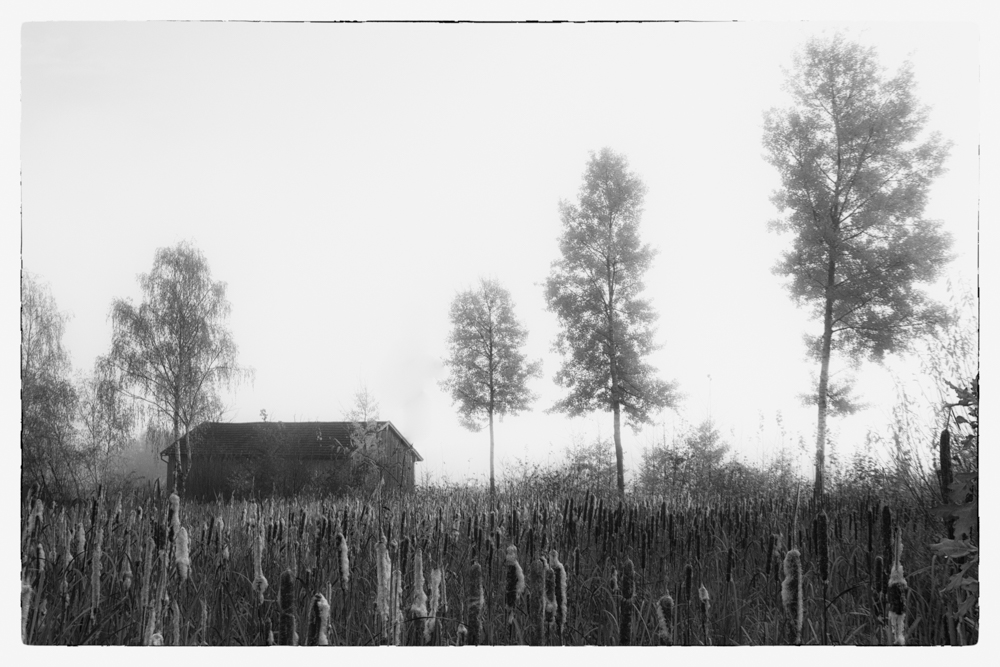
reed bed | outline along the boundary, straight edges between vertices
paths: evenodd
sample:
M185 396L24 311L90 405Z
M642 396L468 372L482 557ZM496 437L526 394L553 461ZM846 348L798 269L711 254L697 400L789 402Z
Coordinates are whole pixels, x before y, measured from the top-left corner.
M22 639L30 644L219 645L554 645L973 644L979 639L975 613L957 614L948 581L963 563L933 555L928 546L945 532L942 520L921 508L882 505L877 498L829 498L822 509L794 498L762 497L697 505L650 497L551 496L499 493L493 501L482 491L429 489L404 497L194 503L163 495L137 494L58 507L29 498L22 509Z

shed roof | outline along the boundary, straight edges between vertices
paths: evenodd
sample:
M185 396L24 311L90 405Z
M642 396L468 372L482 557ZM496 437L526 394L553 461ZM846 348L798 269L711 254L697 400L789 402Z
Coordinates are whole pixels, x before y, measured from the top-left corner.
M354 424L350 422L259 422L241 423L203 422L179 439L184 444L190 439L193 456L204 453L235 457L252 456L263 453L269 445L279 448L281 455L292 458L315 459L328 459L345 453L350 443L350 434ZM375 422L378 430L390 429L414 455L417 461L423 460L413 446L390 421ZM161 456L168 454L175 447L173 442L160 452Z

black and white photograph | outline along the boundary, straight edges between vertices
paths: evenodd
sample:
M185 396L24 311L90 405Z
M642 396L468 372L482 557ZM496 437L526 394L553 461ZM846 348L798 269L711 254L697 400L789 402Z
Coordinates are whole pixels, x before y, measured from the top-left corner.
M971 646L979 644L979 430L981 225L986 229L983 133L984 32L976 20L703 20L615 12L585 17L385 16L226 15L26 19L18 25L14 134L5 285L20 294L20 422L19 496L21 644L33 646L246 646L433 647Z

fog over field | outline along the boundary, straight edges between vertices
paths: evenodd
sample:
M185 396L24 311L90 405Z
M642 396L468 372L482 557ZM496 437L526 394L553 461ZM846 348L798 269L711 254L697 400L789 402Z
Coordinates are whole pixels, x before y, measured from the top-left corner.
M979 32L975 23L881 23L761 22L680 24L305 24L176 22L34 22L22 28L21 223L23 268L47 283L59 307L71 314L63 339L76 370L86 373L110 345L110 305L115 298L141 299L136 276L150 270L155 250L188 240L205 254L215 279L225 281L240 362L255 369L255 379L225 395L227 421L258 421L263 408L272 420L341 420L362 384L423 457L417 479L482 479L488 468L489 435L463 430L442 382L451 300L486 276L507 287L528 334L526 354L543 362L533 409L496 424L498 474L516 460L555 461L570 444L611 438L611 414L599 412L573 419L545 412L566 393L553 380L562 360L552 349L559 325L545 304L544 282L559 255L560 201L576 202L589 154L608 147L623 155L647 188L639 233L658 253L645 279L646 293L658 315L658 350L649 358L662 379L676 381L684 399L637 434L623 428L626 469L633 473L645 448L710 418L737 455L759 463L789 445L803 471L810 470L817 414L798 397L814 389L819 365L805 358L804 334L819 334L820 322L794 304L772 267L791 240L767 230L778 212L769 200L779 176L763 157L763 113L789 104L782 71L808 38L840 32L876 49L889 72L912 62L918 99L930 107L928 127L953 143L944 174L934 181L925 212L953 235L955 259L930 294L947 300L946 281L959 293L975 289L977 272ZM857 394L870 408L830 423L837 452L844 458L890 421L897 385L919 369L917 359L893 358L886 368L864 364L857 373Z

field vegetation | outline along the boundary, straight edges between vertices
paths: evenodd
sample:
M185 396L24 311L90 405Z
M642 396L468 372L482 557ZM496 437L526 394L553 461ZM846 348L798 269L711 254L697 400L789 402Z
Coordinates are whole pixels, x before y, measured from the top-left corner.
M22 508L22 638L30 644L297 645L563 645L970 644L978 642L977 469L968 466L978 449L978 381L960 389L951 428L941 434L938 487L920 497L892 482L884 486L842 483L818 506L810 494L756 484L723 493L659 495L636 489L623 500L616 494L613 461L607 461L608 484L588 490L560 484L558 477L534 477L500 487L492 499L486 487L424 487L412 496L289 498L192 503L154 489L107 496L101 491L87 501L57 505L29 495Z

